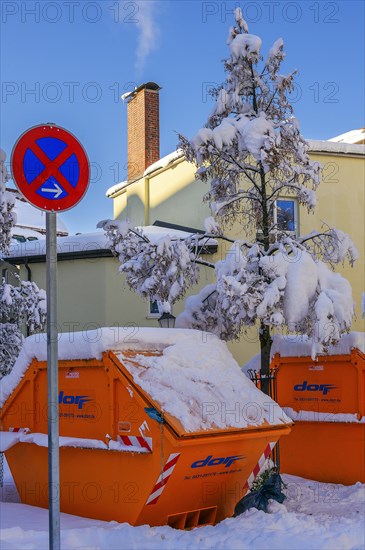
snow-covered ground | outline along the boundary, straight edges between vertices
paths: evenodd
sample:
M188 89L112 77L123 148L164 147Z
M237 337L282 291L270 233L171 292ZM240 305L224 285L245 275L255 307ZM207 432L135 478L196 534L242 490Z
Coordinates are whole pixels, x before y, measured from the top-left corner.
M359 550L365 548L365 486L359 483L349 487L307 480L289 475L282 475L286 485L287 498L283 506L273 501L269 514L253 509L238 517L228 519L215 526L200 527L189 531L175 530L169 527L151 527L147 526L133 527L126 523L109 522L87 519L61 513L61 550L158 549L261 549L299 550L304 549ZM9 470L5 467L4 486L1 493L0 512L0 550L43 550L48 548L48 510L20 504Z

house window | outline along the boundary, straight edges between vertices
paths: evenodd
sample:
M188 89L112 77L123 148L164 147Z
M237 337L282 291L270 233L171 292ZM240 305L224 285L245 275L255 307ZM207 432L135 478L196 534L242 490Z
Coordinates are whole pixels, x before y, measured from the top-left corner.
M148 304L148 307L147 318L152 318L150 319L158 318L161 316L161 312L160 314L158 303L156 299L155 301L150 300Z
M271 222L270 241L271 243L276 242L279 234L286 234L292 237L297 237L299 234L299 213L298 204L296 199L288 199L278 199L274 204L272 213ZM256 237L258 241L262 241L262 230L257 230Z
M153 301L151 301L153 300L149 301L148 306L147 318L152 319L159 319L163 313L160 309L159 303L157 300Z
M22 243L25 242L26 242L26 238L22 235L18 235L14 234L13 236L12 234L12 238L17 241Z
M276 230L279 231L287 232L291 234L297 234L298 225L297 220L297 204L295 200L281 199L276 201L274 215L276 218L274 221L276 226Z

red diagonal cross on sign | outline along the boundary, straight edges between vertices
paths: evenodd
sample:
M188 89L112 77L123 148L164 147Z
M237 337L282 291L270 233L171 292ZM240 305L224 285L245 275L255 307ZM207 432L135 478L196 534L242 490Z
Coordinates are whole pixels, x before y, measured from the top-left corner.
M47 124L34 127L25 132L18 140L13 149L11 161L13 176L19 190L30 203L43 210L50 211L62 211L73 207L79 202L87 190L90 172L88 158L80 142L67 130L52 124ZM62 142L65 147L54 159L50 158L38 143L41 138L53 138ZM30 150L45 168L31 181L25 169L25 156ZM61 166L74 155L77 166L78 180L71 183L60 171ZM52 190L41 187L50 177L54 178L58 184L56 189ZM53 196L43 196L49 192ZM61 193L62 197L58 198Z
M71 193L74 189L69 182L58 169L74 152L70 150L70 146L68 146L53 160L49 159L42 149L39 146L35 141L29 148L42 163L45 167L44 170L29 184L38 190L48 178L52 176L61 184L65 192Z

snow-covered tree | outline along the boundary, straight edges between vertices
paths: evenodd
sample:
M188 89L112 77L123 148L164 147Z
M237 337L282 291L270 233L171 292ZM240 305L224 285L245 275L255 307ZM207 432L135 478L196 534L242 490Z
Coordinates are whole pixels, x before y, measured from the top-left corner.
M314 209L316 201L315 192L320 182L321 166L309 159L307 143L301 135L298 120L294 117L289 95L293 89L295 72L284 76L279 71L285 56L283 40L279 39L272 45L265 62L261 54L261 38L249 33L240 8L235 8L235 25L229 30L228 45L230 54L224 65L227 76L224 84L211 91L216 104L204 127L190 140L181 135L179 145L188 160L197 166L196 177L210 186L205 198L214 214L206 223L206 237L224 238L223 229L238 222L244 229L240 240L233 241L226 258L215 265L216 283L206 287L196 296L187 298L185 311L177 318L177 326L198 328L214 332L226 340L238 339L247 327L258 324L261 349L261 375L268 374L272 329L285 329L311 335L313 341L313 356L338 340L341 334L350 328L354 312L351 287L347 280L332 271L334 264L348 260L352 263L356 260L357 252L350 238L339 230L327 228L299 237L276 220L277 200L288 196L310 211ZM110 222L102 222L101 226L107 229L115 251L120 255L121 271L126 272L128 282L133 289L151 298L162 298L169 301L182 298L198 275L192 265L197 258L192 240L186 243L189 274L188 281L181 285L185 270L178 266L181 243L151 253L150 245L141 244L142 235L130 237L132 228L121 232L115 224L110 234ZM151 274L167 263L174 270L167 275L165 267L154 282L153 293L149 287Z
M11 193L6 190L6 183L9 178L5 164L6 158L6 153L0 148L0 257L7 252L10 243L11 235L11 230L16 221L16 215L13 211L15 201Z
M171 240L168 236L152 243L144 234L142 230L134 227L129 221L122 222L115 220L103 220L97 224L104 229L109 239L111 249L121 262L120 272L125 273L129 286L136 292L152 301L157 300L160 304L163 312L170 313L172 304L184 294L191 285L197 283L199 272L198 268L200 248L197 236L184 240Z
M39 289L34 282L21 281L18 277L18 286L13 286L4 280L0 280L0 379L10 372L21 348L24 339L21 329L25 324L28 328L29 332L32 333L43 329L46 321L46 295L44 291ZM11 237L11 230L16 221L16 216L13 211L14 201L11 193L6 190L6 183L9 178L5 165L6 155L0 148L0 259L8 253Z

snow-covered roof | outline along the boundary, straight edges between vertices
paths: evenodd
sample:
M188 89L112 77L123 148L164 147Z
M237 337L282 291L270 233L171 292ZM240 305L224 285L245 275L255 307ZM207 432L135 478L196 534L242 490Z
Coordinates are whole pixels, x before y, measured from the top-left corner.
M312 339L310 339L304 335L298 335L292 334L287 336L277 335L273 336L273 343L271 349L271 358L277 353L282 357L310 357L312 352ZM326 354L324 355L347 355L351 353L351 350L356 348L365 354L365 332L351 332L348 334L343 335L336 346L330 346Z
M57 250L58 254L65 254L85 252L86 253L99 250L110 250L109 242L103 230L94 232L57 238ZM10 246L7 257L12 258L42 256L46 254L46 240L43 236L38 240L22 242L13 242ZM194 234L184 231L152 225L137 228L143 230L144 235L154 244L159 240L168 236L172 239L185 239ZM204 246L213 246L217 245L217 241L212 238L208 239L204 238Z
M360 144L356 141L350 141L344 143L345 140L340 140L336 138L327 141L321 140L307 140L309 145L309 151L318 152L323 152L335 154L351 154L365 156L365 145ZM184 154L182 150L179 149L163 157L148 167L140 178L151 175L155 171L165 168L177 160L183 158ZM111 187L106 191L106 197L111 198L117 193L125 188L135 182L126 180ZM358 130L357 132L363 131L365 130ZM345 137L347 134L343 134Z
M342 143L359 144L364 144L365 142L365 128L361 128L357 129L351 130L338 136L332 138L327 141L334 142Z
M145 176L147 176L156 171L165 168L172 163L177 160L183 157L184 155L183 150L179 149L163 157L151 165L145 170L144 175Z
M14 210L17 216L17 220L14 232L19 233L20 228L28 228L36 231L41 230L44 234L46 230L46 213L34 207L30 204L16 197L15 202ZM57 233L67 235L69 231L59 215L57 217Z
M133 182L127 181L129 180L125 180L121 182L120 182L109 188L106 192L106 196L109 198L113 196L116 193L122 190Z
M335 154L343 154L365 156L365 145L358 144L344 143L340 143L333 141L311 140L307 140L309 147L309 151L316 152L321 152Z
M14 239L13 243L14 242L16 241L18 236L25 238L22 240L33 239L42 239L44 238L44 234L38 231L21 227L14 226L12 230L12 238Z
M139 327L132 340L125 339L125 330L115 331L115 327L94 330L95 335L90 332L87 340L82 332L60 334L58 344L59 360L92 359L101 359L103 352L110 350L117 354L130 349L139 350L156 350L162 353L148 356L141 353L133 357L133 362L122 355L120 359L133 377L134 381L158 403L163 411L178 419L188 433L215 428L222 429L229 427L242 428L264 424L279 425L291 422L278 406L266 395L262 393L242 374L238 365L225 344L214 335L195 330L168 329ZM0 381L0 405L2 406L18 385L34 357L41 361L47 360L47 336L38 334L28 337L10 374ZM231 411L235 404L239 404L239 414L226 414L225 411Z
M177 229L173 228L169 228L163 227L156 225L151 225L139 228L142 229L144 234L151 242L155 244L159 240L167 236L168 236L173 240L181 239L185 239L191 236L197 234L195 233ZM212 238L207 239L203 237L204 246L217 246L217 241Z
M163 157L151 165L146 169L141 177L145 177L150 175L154 172L158 170L166 168L166 167L184 156L184 154L182 150L179 149ZM126 180L115 185L109 188L106 193L106 196L110 198L116 193L120 191L129 185L134 182Z
M108 249L108 240L103 232L84 233L83 234L57 238L57 253L67 253L97 250ZM38 240L23 242L14 242L10 245L8 258L42 256L46 254L46 240L43 235L42 238Z

